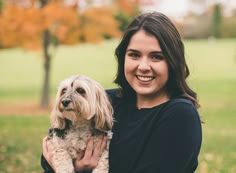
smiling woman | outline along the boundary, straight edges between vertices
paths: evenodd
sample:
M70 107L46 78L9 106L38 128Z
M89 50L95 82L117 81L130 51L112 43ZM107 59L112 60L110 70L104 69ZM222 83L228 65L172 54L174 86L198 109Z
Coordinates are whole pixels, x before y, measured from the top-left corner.
M129 172L133 173L142 172L155 173L153 172L168 173L192 173L196 170L198 163L198 157L200 150L202 137L200 117L197 111L198 105L196 93L187 85L186 79L189 75L189 70L185 59L184 46L180 36L176 28L169 18L159 12L144 13L134 19L127 28L121 41L117 47L115 52L118 63L118 69L115 81L121 88L120 90L110 91L113 103L115 121L113 129L114 134L111 142L110 151L110 173Z

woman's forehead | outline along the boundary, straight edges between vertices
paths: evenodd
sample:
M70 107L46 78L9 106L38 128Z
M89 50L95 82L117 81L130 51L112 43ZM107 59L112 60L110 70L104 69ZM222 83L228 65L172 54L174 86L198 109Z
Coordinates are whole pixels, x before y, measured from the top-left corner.
M141 31L136 32L131 38L127 47L127 50L138 50L147 49L151 51L162 51L158 40L155 36L147 33L143 30L139 30Z

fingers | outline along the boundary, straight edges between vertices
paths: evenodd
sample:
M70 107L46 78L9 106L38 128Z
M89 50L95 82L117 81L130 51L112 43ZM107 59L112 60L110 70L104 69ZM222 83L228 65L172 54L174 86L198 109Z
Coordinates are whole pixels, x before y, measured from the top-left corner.
M96 145L94 142L94 137L91 137L88 142L87 145L84 156L81 160L77 159L75 162L75 166L77 171L80 170L90 170L94 169L97 165L106 147L107 143L107 137L103 135L101 135L96 142Z
M44 155L48 152L47 143L47 138L48 140L47 136L43 138L42 148L43 150L43 155L46 156Z
M53 170L54 168L52 164L52 147L48 141L48 137L44 137L43 140L42 148L43 150L43 155L44 157L52 168Z
M86 159L86 160L91 158L93 151L93 145L94 141L93 137L90 137L90 139L88 141L85 152L83 160L84 159Z
M46 138L45 136L43 139L42 150L43 148L43 154L45 158L48 162L50 162L52 154L52 148L49 143L48 140L47 136Z
M94 149L94 153L93 154L95 159L99 158L99 160L106 147L107 143L107 137L103 135L102 134L99 138L99 139Z
M103 137L103 140L101 145L102 153L104 151L107 145L107 142L108 138L105 134Z
M78 171L91 170L93 169L93 165L91 164L93 149L93 145L94 141L93 137L90 137L88 141L84 155L84 157L82 159L78 158L76 160L74 164L75 164L75 168L76 172Z

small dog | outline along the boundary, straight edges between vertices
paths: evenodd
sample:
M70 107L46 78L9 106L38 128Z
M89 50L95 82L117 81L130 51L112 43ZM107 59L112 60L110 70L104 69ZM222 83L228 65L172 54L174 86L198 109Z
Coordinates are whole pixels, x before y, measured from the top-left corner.
M74 173L74 169L73 162L78 158L83 156L88 140L92 135L96 144L98 135L105 133L108 134L108 142L107 147L101 157L97 166L93 171L93 173L107 173L109 169L108 162L108 153L109 139L111 139L111 129L113 125L113 110L109 100L105 91L99 83L84 75L74 75L62 81L60 85L57 93L54 107L51 114L51 125L53 127L49 130L48 141L52 143L53 149L52 163L56 173Z

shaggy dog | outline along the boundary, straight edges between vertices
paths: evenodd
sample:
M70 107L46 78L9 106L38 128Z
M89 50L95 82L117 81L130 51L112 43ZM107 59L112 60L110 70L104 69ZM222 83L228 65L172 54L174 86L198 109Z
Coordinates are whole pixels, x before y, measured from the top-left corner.
M94 136L95 144L99 134L107 133L111 139L111 130L113 123L113 117L112 119L113 110L105 91L99 83L84 75L74 75L62 81L59 87L56 98L54 107L51 114L51 124L52 128L49 130L48 141L52 143L53 149L52 163L56 173L74 173L73 161L81 156L82 159L89 137ZM97 166L93 171L93 173L108 173L108 152L109 140L107 146L107 147L101 157Z

